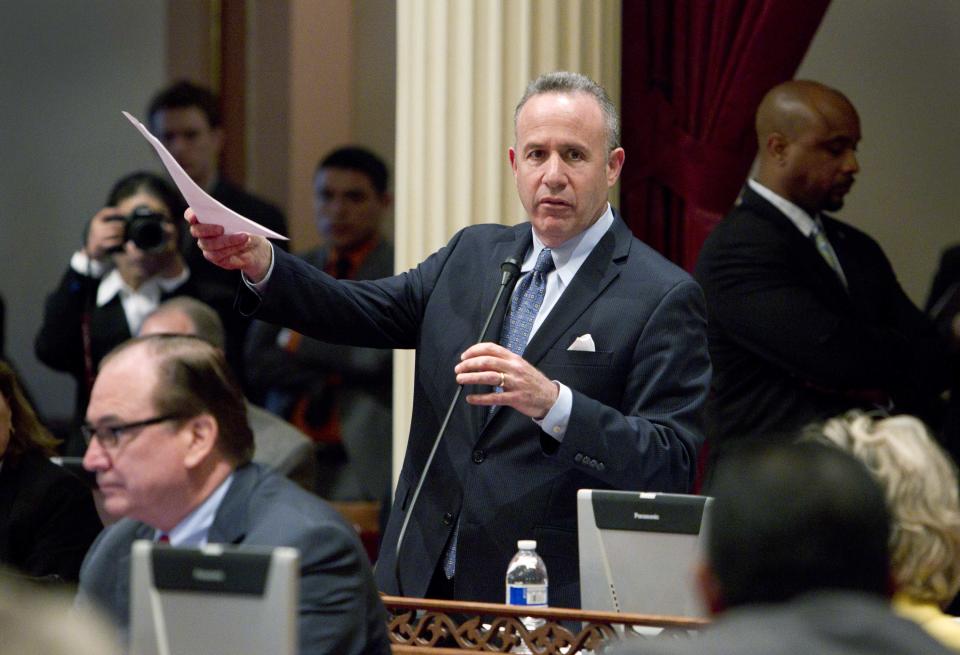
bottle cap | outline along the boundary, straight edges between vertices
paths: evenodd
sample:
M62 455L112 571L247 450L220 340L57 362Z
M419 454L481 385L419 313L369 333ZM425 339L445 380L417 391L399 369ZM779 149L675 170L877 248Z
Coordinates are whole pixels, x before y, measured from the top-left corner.
M537 546L536 540L519 540L517 543L519 550L535 550Z

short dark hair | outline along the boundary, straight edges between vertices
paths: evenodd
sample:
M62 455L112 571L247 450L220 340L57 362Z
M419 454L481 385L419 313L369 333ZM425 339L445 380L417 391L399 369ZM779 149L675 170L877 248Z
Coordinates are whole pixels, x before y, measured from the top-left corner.
M253 434L247 419L246 404L240 385L227 363L223 351L198 337L185 335L157 334L131 339L119 345L103 359L100 366L102 371L110 360L128 349L143 346L156 358L157 380L153 401L158 415L170 414L189 418L208 413L216 419L219 430L217 446L221 453L237 467L250 462L254 452Z
M367 176L376 192L381 195L387 192L388 184L388 168L384 161L373 152L365 148L357 146L345 146L336 149L324 156L317 165L316 172L329 168L342 169L356 171Z
M620 124L619 115L616 108L603 87L583 74L566 71L557 71L540 75L528 84L521 99L515 107L514 116L514 133L522 107L534 96L550 93L570 94L577 93L584 93L593 97L601 109L604 119L608 154L620 146Z
M200 86L186 80L181 80L162 90L155 95L148 106L148 121L152 128L155 114L162 110L196 107L203 112L211 129L220 126L221 120L219 101L216 95L206 87Z
M185 207L184 201L178 192L163 178L154 173L145 171L137 171L121 178L112 186L107 199L107 206L115 206L127 198L143 191L161 201L167 208L170 218L177 230L178 238L182 237L184 232L184 221L179 219Z
M727 608L746 604L783 602L809 591L824 589L844 589L883 595L889 593L889 517L882 489L861 462L834 447L815 443L757 446L732 452L719 463L710 491L715 498L708 536L708 560Z

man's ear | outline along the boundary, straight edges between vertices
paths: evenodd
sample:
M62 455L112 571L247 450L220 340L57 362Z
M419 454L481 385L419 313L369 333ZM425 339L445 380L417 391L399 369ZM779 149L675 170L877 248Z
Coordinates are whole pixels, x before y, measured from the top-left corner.
M779 132L771 132L767 138L765 146L766 152L769 158L781 165L785 164L786 156L786 152L789 142L785 135Z
M215 448L219 434L217 421L211 414L202 414L189 420L186 427L189 431L189 442L185 456L184 464L189 469L195 468L205 461Z
M726 604L723 597L721 586L718 580L707 562L702 559L696 566L694 573L696 586L703 604L710 614L714 616L723 612L726 608Z

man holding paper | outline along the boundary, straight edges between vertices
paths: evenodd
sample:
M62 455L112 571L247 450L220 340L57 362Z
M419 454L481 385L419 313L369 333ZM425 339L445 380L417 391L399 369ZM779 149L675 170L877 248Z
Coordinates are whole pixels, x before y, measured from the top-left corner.
M375 281L339 281L272 247L265 238L230 232L186 212L206 258L225 268L242 270L249 286L241 289L240 310L320 339L353 345L418 349L410 438L377 569L378 585L388 593L502 602L504 572L519 538L535 538L549 571L551 606L579 607L575 497L578 488L687 491L692 483L700 432L700 410L710 378L702 294L692 278L633 237L607 202L607 191L617 182L624 159L616 111L603 89L580 74L551 73L530 83L515 112L515 144L508 153L528 222L516 226L476 225L458 232L448 244L407 273ZM455 404L415 506L409 503L457 386L465 386L466 397ZM517 260L521 273L510 298L500 304L480 344L476 340L501 285L511 286L509 258ZM408 511L412 513L398 554L398 537Z

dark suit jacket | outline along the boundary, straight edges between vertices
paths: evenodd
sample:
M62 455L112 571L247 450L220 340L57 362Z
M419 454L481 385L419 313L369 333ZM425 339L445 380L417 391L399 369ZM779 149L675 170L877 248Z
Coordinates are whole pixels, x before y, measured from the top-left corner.
M89 489L77 478L50 461L43 455L31 452L24 455L17 460L6 458L0 471L0 562L30 576L38 577L55 575L65 580L74 582L78 579L81 562L102 527Z
M302 395L309 392L317 403L329 398L326 380L331 373L337 373L342 380L336 391L341 437L348 461L320 462L321 476L318 492L322 497L337 500L380 500L388 496L391 482L392 411L392 352L382 349L352 347L303 338L296 352L289 352L276 343L280 326L256 320L251 327L247 340L246 371L250 387L269 396L270 408L288 412ZM367 280L385 277L393 273L393 247L382 240L360 265L355 279ZM328 248L319 248L304 255L303 259L322 271L327 262Z
M260 316L323 340L390 348L417 348L410 438L377 568L377 582L387 594L399 591L394 572L398 567L404 595L422 597L457 521L460 525L455 578L455 597L502 603L504 573L520 538L535 538L548 569L551 606L579 606L578 562L575 499L578 488L688 491L700 438L699 412L710 376L702 295L692 278L633 237L619 217L591 253L527 347L524 357L550 378L562 381L573 390L572 414L562 445L542 431L531 419L507 407L490 415L488 408L458 402L412 515L397 565L394 548L415 485L457 386L453 370L462 352L475 343L499 287L502 263L509 255L521 259L531 243L531 226L478 225L461 230L449 243L408 273L373 282L340 282L277 250L274 270ZM575 338L591 333L597 352L568 351ZM256 295L242 291L240 310L254 310ZM501 306L487 340L497 341L503 313Z
M108 352L131 336L119 295L101 307L95 307L96 292L101 280L82 275L68 267L58 286L46 299L42 325L35 338L34 347L37 358L52 369L70 374L76 383L74 422L78 425L84 416L89 398L84 352L82 327L84 313L90 311L90 350L93 372L97 370L100 361ZM172 292L161 294L161 302L176 295L189 295L204 300L192 276ZM68 444L67 454L83 455L83 445Z
M714 369L707 434L721 451L732 440L787 435L808 422L832 416L856 406L869 407L891 398L899 411L918 413L928 420L937 396L946 383L942 345L930 323L901 290L890 264L876 242L862 232L829 217L823 217L824 228L848 281L848 291L819 253L786 216L748 187L740 203L715 229L703 245L694 274L704 291L708 307L710 351Z
M919 625L895 615L886 600L862 593L821 591L804 595L787 603L747 606L727 611L698 637L673 639L628 639L603 651L604 655L909 655L945 655L952 652L928 635Z
M303 655L389 653L385 624L386 614L375 588L367 558L353 529L327 504L290 481L254 463L237 469L208 534L208 543L245 544L268 546L290 546L299 549L301 572L299 632L299 649ZM154 529L140 522L125 519L106 529L93 545L80 571L79 605L93 603L101 607L125 632L129 625L129 602L130 550L134 539L154 539Z

